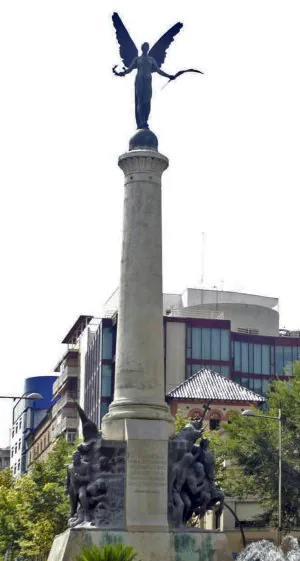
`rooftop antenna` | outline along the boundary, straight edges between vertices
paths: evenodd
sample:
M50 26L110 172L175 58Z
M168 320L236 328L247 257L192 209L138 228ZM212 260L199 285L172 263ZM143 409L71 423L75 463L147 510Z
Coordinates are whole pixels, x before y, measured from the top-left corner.
M202 235L201 250L201 278L200 282L201 294L201 305L203 305L203 296L204 280L205 260L205 241L206 243L205 236L205 232L202 232L201 237Z
M202 232L201 252L201 277L200 284L201 288L203 288L204 282L205 261L205 232Z

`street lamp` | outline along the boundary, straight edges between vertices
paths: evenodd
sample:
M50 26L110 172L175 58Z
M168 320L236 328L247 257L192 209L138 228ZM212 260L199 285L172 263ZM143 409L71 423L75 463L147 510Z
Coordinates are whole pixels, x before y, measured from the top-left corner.
M21 399L32 400L42 400L45 398L39 393L34 392L30 393L26 392L21 396L0 396L0 399L13 399L14 401L18 399L21 400Z
M282 521L282 413L281 404L279 401L278 416L260 415L255 414L252 410L246 410L242 412L242 415L248 417L255 417L261 419L270 419L277 420L279 425L278 440L278 467L279 471L278 480L278 544L279 546L281 541Z

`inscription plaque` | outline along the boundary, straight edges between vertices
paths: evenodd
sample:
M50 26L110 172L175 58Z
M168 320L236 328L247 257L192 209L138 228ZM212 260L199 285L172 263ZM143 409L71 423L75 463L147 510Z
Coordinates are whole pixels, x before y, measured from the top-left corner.
M167 463L166 459L162 458L156 453L152 453L148 452L141 457L133 455L128 458L128 484L135 488L135 492L144 492L142 491L160 493L161 491L159 487L167 485Z
M166 526L167 522L168 500L167 490L168 486L168 464L167 459L168 449L168 445L167 441L141 440L129 440L127 444L126 494L126 515L127 525L134 527L149 526Z

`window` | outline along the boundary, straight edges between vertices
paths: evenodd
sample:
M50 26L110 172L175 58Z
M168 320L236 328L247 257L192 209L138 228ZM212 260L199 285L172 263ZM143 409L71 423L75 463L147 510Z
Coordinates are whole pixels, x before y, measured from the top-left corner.
M209 424L210 431L211 430L219 430L220 426L221 418L220 414L216 413L212 413L210 417Z
M203 329L195 327L197 328L192 328L192 341L191 358L202 358L202 353L201 338L202 330Z
M270 349L269 345L262 345L262 374L269 375L270 373Z
M191 327L187 327L186 338L186 356L187 358L191 358L192 348L192 329Z
M102 421L103 416L108 412L109 404L106 402L101 402L100 413L100 421Z
M76 429L69 429L66 433L66 440L71 443L75 442L77 438L77 433Z
M14 475L16 475L17 468L17 464L15 462L13 470Z
M105 397L111 397L112 395L112 366L110 365L102 365L101 370L101 395Z
M201 358L206 359L210 359L211 357L211 330L207 328L202 328L202 351Z
M19 458L17 466L18 471L20 471L20 469L21 463Z
M15 432L14 425L12 428L12 438L14 438Z
M16 441L14 449L15 453L17 453L17 443Z
M186 378L188 378L199 371L204 368L211 370L211 371L219 373L228 378L230 374L230 370L229 366L225 365L219 365L221 364L216 365L212 364L206 365L208 364L188 364L187 367L186 374Z
M102 358L105 359L112 359L113 357L113 329L111 328L103 328L102 337Z
M261 374L262 372L262 352L261 345L259 344L254 344L253 347L253 354L254 352L253 360L254 370L253 370L255 374Z
M211 332L211 358L216 360L220 360L221 351L221 330L219 329L212 329Z
M279 375L282 375L283 373L283 367L284 363L283 356L283 346L275 346L275 373Z
M13 457L14 453L14 447L12 447L11 450L11 457Z
M249 370L248 350L248 343L241 342L241 371L247 373Z
M203 359L221 361L229 361L229 342L230 338L228 330L213 328L187 327L186 344L186 357L194 359Z
M271 351L273 348L268 345L264 345L253 343L235 341L233 346L234 360L234 370L245 373L271 375Z
M22 418L20 418L19 423L19 430L21 430L22 426Z
M44 447L45 449L47 445L46 438L46 434L44 437Z
M260 378L234 377L234 381L251 390L264 396L266 396L267 392L268 392L269 380Z
M238 341L234 341L233 351L234 357L234 370L241 371L241 343Z
M228 361L229 359L229 332L230 331L222 329L224 330L221 330L221 360Z

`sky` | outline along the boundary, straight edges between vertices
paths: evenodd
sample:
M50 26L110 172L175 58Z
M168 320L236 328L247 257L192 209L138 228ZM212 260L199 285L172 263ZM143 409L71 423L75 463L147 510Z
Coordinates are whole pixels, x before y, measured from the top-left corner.
M121 63L111 19L112 11L118 11L138 47L144 41L154 42L178 20L185 24L169 50L163 69L171 74L182 68L200 68L205 75L184 75L163 89L166 79L154 75L151 128L159 137L159 150L169 157L170 165L163 177L163 275L165 292L181 292L187 287L199 287L202 275L205 285L280 297L281 327L300 329L299 271L300 89L299 66L300 39L299 28L300 6L298 0L203 0L152 2L92 0L3 0L0 4L0 196L1 273L0 277L1 347L0 395L22 393L24 377L49 374L64 351L61 341L80 313L101 316L103 303L118 285L122 227L123 175L117 164L118 156L127 150L129 139L135 131L133 96L134 75L118 78L112 74L112 66ZM0 446L8 444L12 402L1 400Z

